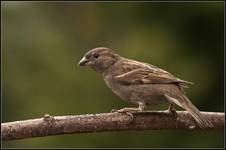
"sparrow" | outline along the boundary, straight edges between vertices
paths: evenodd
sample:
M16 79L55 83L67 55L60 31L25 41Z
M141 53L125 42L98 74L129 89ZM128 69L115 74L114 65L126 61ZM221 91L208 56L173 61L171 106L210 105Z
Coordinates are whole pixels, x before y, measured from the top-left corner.
M163 103L170 103L169 110L173 110L173 103L184 109L188 111L195 120L200 128L208 128L213 127L213 124L203 115L200 112L192 103L185 94L183 89L192 83L178 78L170 73L153 65L146 63L122 57L111 49L106 47L97 47L87 52L81 60L79 61L78 66L88 66L97 72L101 74L107 86L117 95L122 99L133 103L138 104L139 108L124 108L119 110L119 112L130 112L143 111L147 105L148 106L155 105Z

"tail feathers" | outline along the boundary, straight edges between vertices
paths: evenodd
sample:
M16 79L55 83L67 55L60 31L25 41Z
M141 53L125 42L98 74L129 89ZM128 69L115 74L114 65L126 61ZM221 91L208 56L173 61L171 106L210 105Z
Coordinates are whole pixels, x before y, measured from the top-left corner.
M200 112L190 101L185 95L183 95L181 96L179 102L178 100L174 98L169 96L170 95L165 95L168 100L174 103L188 111L196 121L198 124L200 128L210 128L214 127L212 123L211 123L207 117L200 113Z
M181 104L182 106L180 107L182 107L186 110L191 114L198 124L200 128L210 128L214 127L212 123L211 123L207 117L200 113L200 111L190 102L186 96L183 96L185 100L185 102Z
M207 118L199 112L199 111L194 105L192 106L188 106L190 107L185 106L184 108L191 114L198 124L200 128L212 128L213 126L213 125L209 120L208 118Z

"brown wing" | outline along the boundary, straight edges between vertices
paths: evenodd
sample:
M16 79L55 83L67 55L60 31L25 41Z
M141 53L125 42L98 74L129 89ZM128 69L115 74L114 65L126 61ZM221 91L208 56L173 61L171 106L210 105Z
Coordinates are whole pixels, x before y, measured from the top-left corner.
M156 69L155 71L147 69L143 69L139 68L141 69L136 69L120 75L116 76L115 75L115 79L119 82L120 82L124 84L165 84L176 83L181 85L184 86L187 84L191 83L180 79L165 71L160 69Z

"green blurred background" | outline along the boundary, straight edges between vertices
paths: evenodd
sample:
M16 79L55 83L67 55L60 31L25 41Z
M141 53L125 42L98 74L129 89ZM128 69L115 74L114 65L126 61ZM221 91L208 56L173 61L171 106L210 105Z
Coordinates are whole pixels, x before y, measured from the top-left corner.
M2 2L2 46L3 70L2 111L3 122L22 120L41 117L46 113L53 115L72 115L107 112L114 108L119 109L123 107L137 107L132 104L121 100L108 89L99 74L88 68L78 68L77 63L87 51L95 47L102 46L108 47L113 49L123 56L153 64L170 72L178 77L196 83L185 91L191 100L200 110L224 112L224 64L224 2L164 3L151 2L147 3L130 2L101 2L97 3L83 2ZM218 132L165 130L157 131L134 131L75 134L26 139L17 141L3 142L3 147L33 148L37 147L42 148L94 148L101 147L110 148L147 147L152 148L163 147L181 147L185 148L204 147L224 147L224 132ZM167 105L153 106L152 109L167 109Z

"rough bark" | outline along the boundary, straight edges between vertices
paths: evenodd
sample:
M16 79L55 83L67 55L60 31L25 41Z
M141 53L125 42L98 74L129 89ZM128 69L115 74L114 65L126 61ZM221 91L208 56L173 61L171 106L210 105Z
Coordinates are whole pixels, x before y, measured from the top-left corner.
M133 113L133 119L127 114L114 112L114 113L88 114L84 115L66 116L51 116L47 114L42 118L11 122L1 124L1 132L3 140L11 140L46 136L64 134L66 134L92 132L117 131L134 130L154 130L171 129L176 130L180 129L187 130L215 130L223 131L224 127L224 120L225 113L207 112L200 112L203 114L214 124L214 128L200 129L196 124L193 118L185 111L177 111L176 115L170 112L166 111L156 111L150 112L145 112Z

